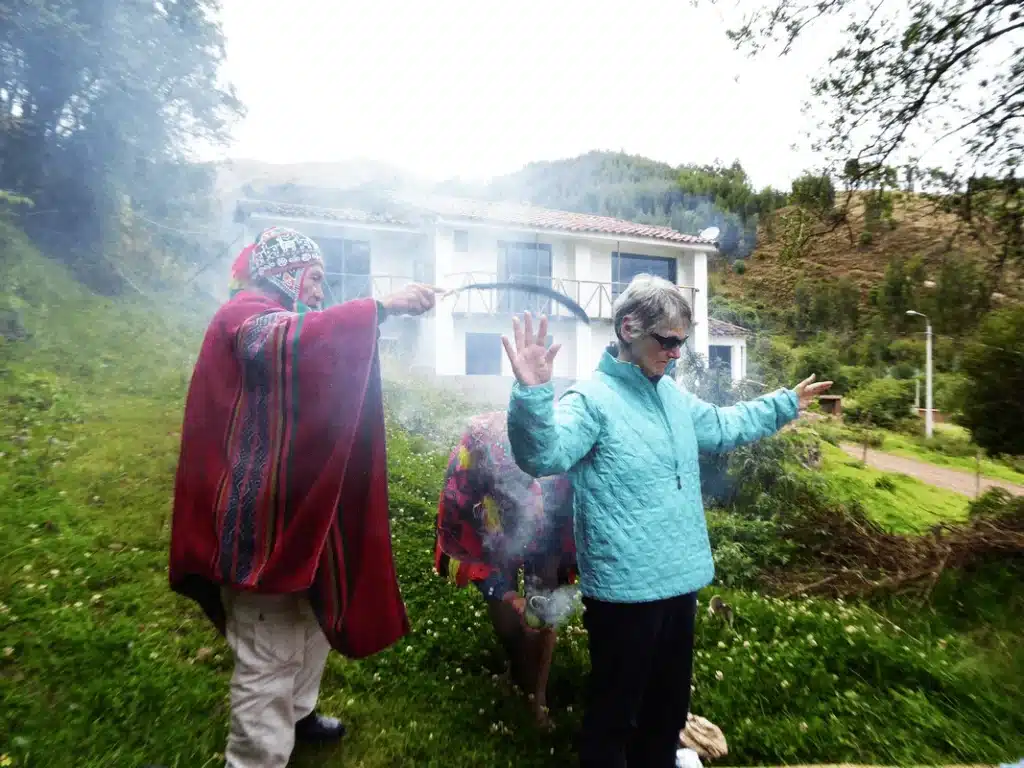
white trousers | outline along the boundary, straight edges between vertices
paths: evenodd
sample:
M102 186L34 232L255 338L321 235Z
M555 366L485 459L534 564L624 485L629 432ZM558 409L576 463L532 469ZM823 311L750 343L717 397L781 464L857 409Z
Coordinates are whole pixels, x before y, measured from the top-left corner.
M226 613L226 638L236 660L230 687L231 721L226 754L226 768L285 768L294 747L296 722L312 712L316 705L322 675L330 648L306 597L298 595L261 595L224 590L223 597Z

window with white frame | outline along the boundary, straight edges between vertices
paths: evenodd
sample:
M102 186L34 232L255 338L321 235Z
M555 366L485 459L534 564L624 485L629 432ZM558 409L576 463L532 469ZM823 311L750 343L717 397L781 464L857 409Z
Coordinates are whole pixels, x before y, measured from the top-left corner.
M550 244L537 242L518 242L498 241L498 272L500 281L518 282L550 288L552 283L552 248ZM499 297L499 306L503 312L520 313L527 311L536 314L551 314L551 299L526 292L504 290Z
M649 256L636 254L613 252L612 257L612 296L616 298L625 289L635 276L646 273L661 277L675 284L677 280L677 260L673 258Z
M317 238L323 255L327 298L328 303L335 304L354 299L370 297L372 293L370 250L370 242L336 238Z
M708 366L711 370L723 370L732 376L732 347L727 345L709 345Z

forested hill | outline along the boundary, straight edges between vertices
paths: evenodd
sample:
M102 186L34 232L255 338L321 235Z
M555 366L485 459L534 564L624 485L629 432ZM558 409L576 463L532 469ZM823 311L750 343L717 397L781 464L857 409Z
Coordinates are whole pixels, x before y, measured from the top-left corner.
M473 184L453 179L433 186L394 171L377 174L353 163L323 164L314 171L297 166L279 166L248 172L249 165L236 163L221 170L221 193L238 190L246 195L302 204L330 206L351 205L362 194L373 200L373 191L398 187L420 191L431 187L435 192L460 197L530 203L556 209L610 216L643 223L667 225L693 235L710 226L719 227L721 252L730 260L748 256L756 245L758 225L765 215L786 203L787 195L771 189L755 192L739 162L729 166L673 166L639 156L595 151L571 159L532 163L514 173L499 177L485 184Z
M731 258L745 257L755 248L759 218L785 203L786 194L769 189L755 193L742 166L737 161L730 166L673 166L643 157L624 153L593 151L574 158L556 161L531 163L518 172L496 178L484 187L472 187L455 182L441 184L441 191L453 194L525 202L558 209L612 216L642 223L667 225L687 233L695 234L709 226L719 226L722 253Z

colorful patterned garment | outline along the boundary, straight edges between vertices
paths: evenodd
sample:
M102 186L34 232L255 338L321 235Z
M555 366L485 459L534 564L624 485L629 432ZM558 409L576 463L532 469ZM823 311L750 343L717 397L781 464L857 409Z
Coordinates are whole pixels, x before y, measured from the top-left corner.
M516 466L508 441L505 412L493 412L474 418L451 455L438 508L435 566L439 574L461 588L474 582L488 598L500 599L505 588L515 590L515 574L522 567L528 574L549 558L557 561L559 583L569 583L575 579L575 552L572 517L572 489L565 475L534 479ZM502 584L492 590L483 585Z
M170 554L170 584L174 590L199 602L215 625L224 632L224 610L220 597L220 586L268 594L307 591L326 636L336 650L357 659L389 647L407 633L409 627L393 563L389 525L384 417L377 344L377 305L372 299L351 301L320 312L293 313L269 296L243 290L217 312L206 334L188 394L176 480Z
M323 266L323 258L319 246L310 238L294 230L281 227L272 227L262 230L253 243L245 248L233 263L230 288L232 296L249 287L268 288L280 294L289 301L288 308L295 308L301 294L302 284L307 270L314 265Z

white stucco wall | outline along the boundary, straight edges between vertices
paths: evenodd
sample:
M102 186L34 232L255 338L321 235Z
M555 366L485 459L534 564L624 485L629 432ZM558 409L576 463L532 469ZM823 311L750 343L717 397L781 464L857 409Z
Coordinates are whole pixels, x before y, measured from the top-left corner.
M259 230L274 223L297 228L314 239L331 238L369 241L374 294L378 299L413 279L430 280L446 289L467 282L498 280L498 241L535 242L551 245L553 286L582 304L592 319L590 327L574 321L569 310L555 304L550 333L562 346L554 370L557 377L589 379L607 344L615 338L610 322L612 311L612 253L617 250L626 253L676 259L678 284L700 288L691 296L695 322L691 343L698 352L708 355L706 254L698 250L603 238L565 236L493 227L442 222L425 232L411 232L326 221L285 219L254 214L243 228L243 242L250 242ZM409 362L444 376L465 375L465 334L469 331L510 334L510 318L506 315L488 316L480 312L497 306L498 296L474 291L439 301L435 311L405 327L388 320L381 329L384 337L400 337L409 348ZM469 252L454 252L454 231L466 231ZM745 349L733 363L733 371L745 371ZM503 374L512 375L503 353Z
M478 317L454 317L452 342L445 352L446 359L445 363L447 375L466 375L466 333L481 333L512 336L511 320L508 316ZM576 378L576 355L577 349L576 328L574 322L551 322L549 333L553 340L563 346L556 357L554 375L561 378ZM513 374L506 353L501 347L501 374L510 378Z

